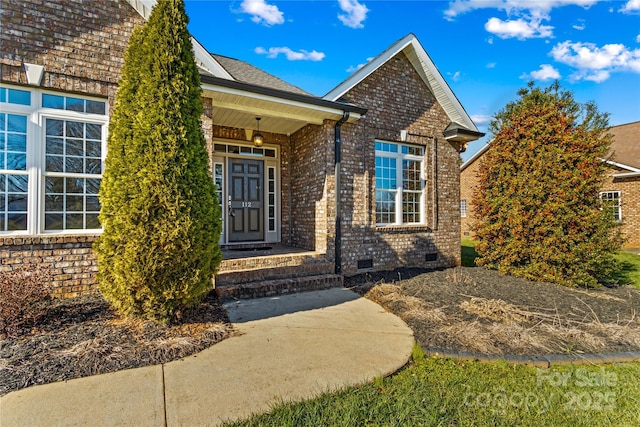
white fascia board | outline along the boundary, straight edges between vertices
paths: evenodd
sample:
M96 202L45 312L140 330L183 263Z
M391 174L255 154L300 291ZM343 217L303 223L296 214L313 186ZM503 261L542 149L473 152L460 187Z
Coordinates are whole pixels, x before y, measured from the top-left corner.
M191 37L191 40L195 57L197 62L206 70L213 74L214 76L230 80L234 80L232 76L221 66L201 44L193 37Z
M477 152L470 158L460 166L460 170L462 171L468 167L468 166L474 162L487 151L490 147L490 145L493 140L492 140L487 143Z
M217 77L234 80L232 76L220 65L198 41L191 35L191 40L196 61L197 64L202 68ZM126 0L145 20L148 20L152 9L156 5L156 0Z
M336 108L332 108L305 103L293 100L245 91L237 89L224 87L203 83L201 88L208 91L229 94L249 98L262 101L270 102L323 113L329 115L343 117L344 110ZM358 112L350 112L349 122L357 121L362 117ZM214 103L214 107L218 104Z
M628 173L624 173L612 174L613 177L618 178L638 177L640 177L640 172L626 172Z
M412 49L420 63L418 64L412 63L445 111L451 121L461 124L473 131L479 131L458 100L425 50L413 34L409 34L353 74L322 98L332 101L336 101L371 74L400 52L406 49ZM408 56L411 61L411 55Z
M620 169L625 169L631 172L640 172L640 169L630 166L605 159L602 159L604 162L615 167L622 168Z

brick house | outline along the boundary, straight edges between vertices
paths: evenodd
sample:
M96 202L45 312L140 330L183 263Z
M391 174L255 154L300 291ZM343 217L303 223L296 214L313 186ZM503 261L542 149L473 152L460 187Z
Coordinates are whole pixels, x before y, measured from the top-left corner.
M600 194L601 199L614 203L612 207L615 216L621 223L621 230L626 240L624 246L630 248L640 248L640 121L612 127L609 132L614 136L608 157L602 160L611 166L611 171L603 184ZM461 231L463 237L472 236L471 227L473 223L474 211L472 202L474 190L477 184L477 174L482 165L483 155L490 149L491 145L487 144L460 167Z
M223 231L220 242L226 255L216 278L216 288L230 288L239 284L261 284L263 290L246 292L268 294L275 287L286 287L286 291L309 287L331 286L341 282L343 275L405 266L438 267L452 266L460 263L459 152L463 145L482 136L414 35L410 34L397 42L325 96L314 96L242 61L209 53L193 38L194 51L201 75L205 113L201 118L210 156L212 174L223 209ZM8 271L21 263L38 263L51 269L57 294L72 296L95 291L96 262L90 246L100 235L98 190L106 152L106 134L127 42L133 28L147 18L154 0L85 1L79 0L2 0L0 83L0 271ZM253 138L259 133L264 139L260 145Z

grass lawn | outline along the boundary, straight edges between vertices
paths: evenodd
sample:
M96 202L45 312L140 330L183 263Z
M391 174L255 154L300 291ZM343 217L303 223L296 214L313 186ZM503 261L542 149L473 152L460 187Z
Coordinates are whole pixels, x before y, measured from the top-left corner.
M623 284L629 284L639 289L640 289L640 255L622 251L617 254L616 258L622 263L622 270L613 276L612 279L617 282ZM475 251L476 241L470 238L462 238L461 256L462 258L462 266L471 267L475 266L475 260L477 256L477 252Z
M598 366L556 367L546 370L526 366L497 363L462 362L425 356L418 347L414 352L414 364L392 377L377 380L369 384L323 395L313 400L295 404L281 404L268 414L254 417L244 422L231 425L244 426L401 426L457 425L472 426L544 426L631 426L640 425L640 363Z
M462 238L461 257L462 255L462 266L469 267L475 267L475 260L478 255L475 249L477 243L474 239L468 238Z
M629 283L636 288L640 289L640 256L632 253L626 252L621 252L617 254L617 258L622 264L623 268L618 277L620 277L622 283Z

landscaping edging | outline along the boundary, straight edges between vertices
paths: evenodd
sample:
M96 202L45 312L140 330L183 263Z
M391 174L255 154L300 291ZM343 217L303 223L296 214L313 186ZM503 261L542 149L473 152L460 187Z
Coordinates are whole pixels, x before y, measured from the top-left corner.
M500 361L504 361L508 363L529 365L546 369L552 366L569 365L589 365L634 362L640 362L640 352L601 353L591 354L558 354L539 356L529 356L507 355L492 354L490 355L458 351L454 350L429 348L421 347L426 355L469 361L477 361L485 363Z

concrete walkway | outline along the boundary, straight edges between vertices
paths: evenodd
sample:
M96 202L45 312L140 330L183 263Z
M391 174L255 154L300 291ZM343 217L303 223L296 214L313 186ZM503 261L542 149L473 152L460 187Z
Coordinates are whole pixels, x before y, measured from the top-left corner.
M166 364L130 370L23 389L0 397L0 426L209 426L267 411L277 402L310 398L324 391L362 383L395 372L409 360L414 342L412 332L405 323L376 304L345 289L335 288L327 290L276 297L234 302L225 305L235 327L241 333L193 356Z

